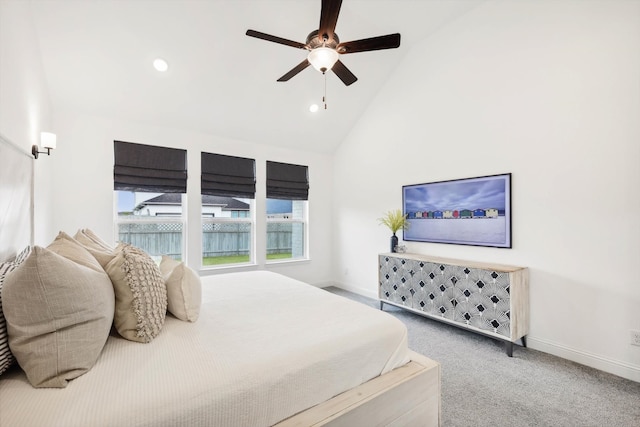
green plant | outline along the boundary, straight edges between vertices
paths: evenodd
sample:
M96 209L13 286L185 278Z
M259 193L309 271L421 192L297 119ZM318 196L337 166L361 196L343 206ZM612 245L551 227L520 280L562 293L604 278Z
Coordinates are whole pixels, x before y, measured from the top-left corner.
M388 227L392 232L395 235L396 232L401 229L405 230L409 228L410 224L408 220L406 215L403 215L400 209L387 211L384 216L378 219L380 225L384 225Z

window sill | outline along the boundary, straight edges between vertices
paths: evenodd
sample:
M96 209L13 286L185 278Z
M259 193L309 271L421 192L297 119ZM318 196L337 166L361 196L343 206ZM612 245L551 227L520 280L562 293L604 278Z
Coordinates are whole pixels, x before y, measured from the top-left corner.
M199 269L199 275L207 275L215 273L223 272L238 271L255 269L258 265L254 263L236 263L234 264L225 264L213 266L204 266Z
M311 261L310 258L297 258L295 259L285 259L266 261L266 265L270 266L275 265L288 264L303 263L307 263Z

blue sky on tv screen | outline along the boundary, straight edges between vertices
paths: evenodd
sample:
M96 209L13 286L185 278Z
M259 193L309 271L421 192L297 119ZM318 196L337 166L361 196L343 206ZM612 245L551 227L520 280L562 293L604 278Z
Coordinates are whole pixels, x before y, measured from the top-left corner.
M493 178L489 179L480 179L468 181L446 182L405 186L404 191L405 212L423 211L473 209L483 209L494 208L499 210L500 214L504 214L506 203L506 180Z

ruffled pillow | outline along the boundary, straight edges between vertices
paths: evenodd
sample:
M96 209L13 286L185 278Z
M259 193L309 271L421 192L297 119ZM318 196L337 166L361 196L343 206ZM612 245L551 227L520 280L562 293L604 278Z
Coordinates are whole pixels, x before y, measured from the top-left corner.
M150 256L140 249L129 244L122 243L115 249L116 255L106 266L105 270L112 281L115 292L116 302L114 324L119 334L128 340L146 343L149 342L159 334L164 324L167 307L167 292L161 272Z

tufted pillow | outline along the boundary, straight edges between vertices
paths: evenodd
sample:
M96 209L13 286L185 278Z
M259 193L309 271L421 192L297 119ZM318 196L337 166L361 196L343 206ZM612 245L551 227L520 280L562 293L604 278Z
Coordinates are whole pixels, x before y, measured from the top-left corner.
M167 289L168 311L180 320L194 322L198 319L201 303L201 281L197 273L187 266L182 262L177 261L172 258L167 256L163 256L160 263L160 269L163 275Z
M3 313L2 296L2 290L6 275L17 268L27 257L31 251L31 247L29 245L19 253L13 261L0 263L0 375L8 369L13 363L16 360L10 350L8 338L7 327L5 317Z
M87 229L79 229L73 238L80 243L85 249L87 249L103 268L115 257L115 250L107 244L94 233Z
M104 267L114 286L116 301L116 307L114 319L115 326L119 334L126 339L139 342L149 342L159 334L164 324L167 307L167 292L161 272L150 256L140 249L129 244L121 243L116 249L116 256Z
M34 387L66 387L69 381L87 372L96 362L108 337L112 325L115 301L112 285L106 274L77 263L45 248L36 246L24 262L14 271L6 277L2 293L11 351Z

